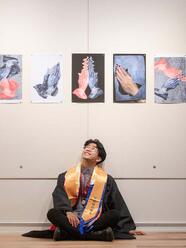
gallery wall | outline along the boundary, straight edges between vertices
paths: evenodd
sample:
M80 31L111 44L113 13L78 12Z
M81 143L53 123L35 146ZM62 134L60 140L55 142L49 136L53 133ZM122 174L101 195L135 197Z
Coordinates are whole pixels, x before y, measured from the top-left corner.
M21 104L0 104L0 133L1 139L0 144L1 160L0 181L1 185L0 196L3 201L0 223L43 223L47 222L45 212L52 204L50 195L55 184L56 177L60 172L77 163L80 158L82 146L85 140L89 138L98 138L104 143L108 155L104 168L115 177L122 193L137 223L165 223L185 225L186 221L186 201L185 197L186 189L186 130L186 104L154 104L154 55L186 55L186 39L185 18L186 0L133 0L129 1L121 0L113 1L107 0L71 0L67 1L59 0L50 1L8 0L0 0L0 7L1 11L0 22L1 37L0 42L0 54L23 54L23 99ZM105 53L105 103L71 103L71 83L72 53ZM146 103L113 103L113 56L116 53L146 54L146 79L147 91ZM31 72L30 58L33 53L48 54L63 54L62 72L63 94L63 103L43 104L32 104L29 95ZM24 202L22 200L28 192L32 192L32 184L35 188L35 194ZM154 202L151 206L147 201L153 195ZM13 204L16 212L9 213ZM36 201L42 194L43 198L41 202ZM172 202L172 198L177 200L176 207ZM160 211L163 205L167 211ZM135 205L138 198L139 208ZM11 194L8 193L11 188Z

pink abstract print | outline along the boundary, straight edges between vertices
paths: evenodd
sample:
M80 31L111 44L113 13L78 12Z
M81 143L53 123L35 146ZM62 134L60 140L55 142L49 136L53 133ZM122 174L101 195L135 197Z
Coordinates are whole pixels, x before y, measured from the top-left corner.
M159 59L156 63L155 61L155 69L162 71L167 77L172 78L176 78L176 77L180 79L181 80L186 82L186 76L183 75L183 71L170 65L165 58L163 58Z
M0 81L0 99L11 99L15 98L17 89L19 88L19 83L18 83L14 80L10 79L6 79L6 78Z

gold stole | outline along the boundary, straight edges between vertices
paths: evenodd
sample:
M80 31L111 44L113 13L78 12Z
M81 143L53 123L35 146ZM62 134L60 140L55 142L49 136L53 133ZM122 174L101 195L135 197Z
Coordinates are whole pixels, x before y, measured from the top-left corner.
M85 222L90 220L95 217L99 210L100 204L101 199L102 201L102 196L107 179L107 173L101 168L97 166L94 169L91 179L90 187L93 184L93 188L89 197L85 208L83 212L82 217ZM65 190L72 205L73 206L75 205L78 199L80 184L81 163L77 165L77 166L70 169L69 169L65 175L65 182L64 184Z

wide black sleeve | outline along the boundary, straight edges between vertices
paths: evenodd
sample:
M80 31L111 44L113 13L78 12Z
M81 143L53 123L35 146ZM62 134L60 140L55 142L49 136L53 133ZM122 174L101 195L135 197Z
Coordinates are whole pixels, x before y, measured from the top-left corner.
M135 230L136 228L136 226L131 215L127 206L122 196L114 179L109 175L108 182L109 189L108 204L109 209L115 209L119 211L120 213L120 221L118 222L116 227L117 231L125 233L127 233L131 230Z
M66 172L59 175L57 180L57 184L52 194L53 198L53 202L54 206L55 209L59 209L65 211L73 211L72 209L70 200L69 200L66 192L64 188L65 174Z

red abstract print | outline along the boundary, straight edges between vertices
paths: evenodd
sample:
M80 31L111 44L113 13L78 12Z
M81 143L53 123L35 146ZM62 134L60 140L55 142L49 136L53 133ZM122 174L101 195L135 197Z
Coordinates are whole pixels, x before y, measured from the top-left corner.
M184 82L186 82L186 76L184 76L182 70L176 68L172 66L167 62L165 58L163 58L159 59L156 63L155 61L155 69L162 71L167 77L172 78L177 78Z
M4 80L0 81L0 99L11 99L15 98L17 89L20 87L20 84L14 80L12 79L2 79Z

